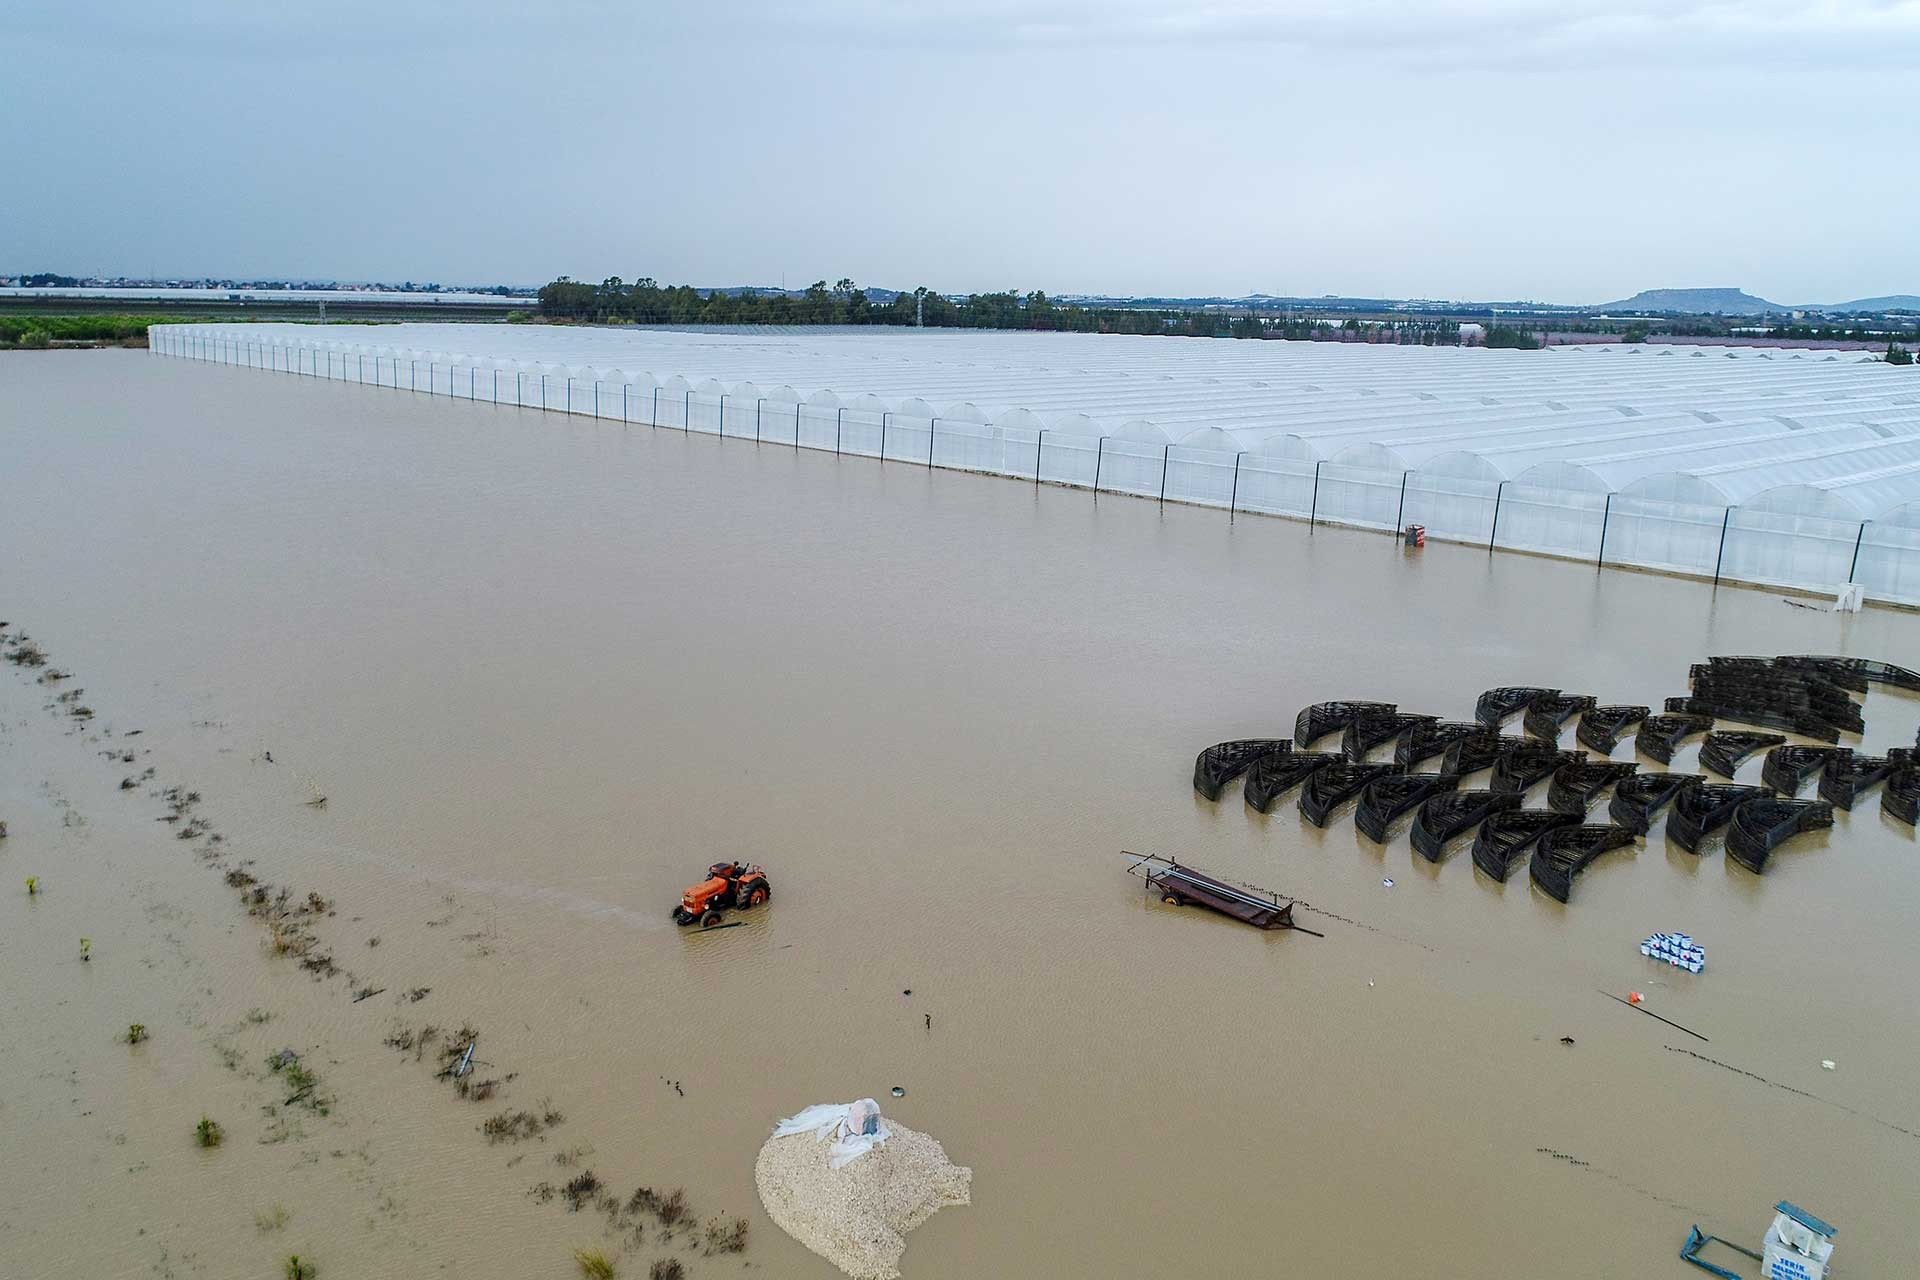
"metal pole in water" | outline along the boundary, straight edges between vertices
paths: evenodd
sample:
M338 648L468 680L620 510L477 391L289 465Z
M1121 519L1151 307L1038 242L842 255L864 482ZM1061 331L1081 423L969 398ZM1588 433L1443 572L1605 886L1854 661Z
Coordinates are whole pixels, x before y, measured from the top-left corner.
M629 400L630 384L623 382L622 395L622 413L623 423L629 421Z
M1611 504L1613 493L1609 492L1606 498L1606 502L1603 512L1603 522L1600 540L1599 551L1596 562L1596 568L1604 566L1604 553L1607 537Z
M1042 454L1044 441L1045 429L1041 428L1036 438L1035 487L1039 487L1042 467Z
M1236 454L1230 498L1230 518L1234 514L1237 504L1237 484L1241 461L1244 456L1244 451Z
M657 414L659 390L657 386L653 389L652 398L652 408L650 414L650 426L657 427Z
M683 399L683 434L690 433L690 409L691 387Z
M724 438L724 418L726 393L722 393L719 397L717 415L718 433Z
M1159 496L1159 501L1163 506L1165 498L1170 450L1170 443L1163 446L1163 465Z
M1103 457L1104 444L1107 437L1103 436L1098 440L1096 456L1096 472L1093 484L1093 489L1096 495L1099 491Z
M929 423L929 450L927 464L930 469L934 466L935 434L938 418L930 418Z
M882 462L886 461L886 448L887 434L891 415L890 411L883 411L883 416L879 455Z
M1403 470L1402 484L1400 490L1399 506L1397 511L1394 535L1397 539L1401 537L1404 529L1403 523L1406 492L1410 470Z
M762 396L756 402L755 433L755 440L757 444L761 441L763 411L765 400Z
M1719 581L1724 558L1724 550L1731 513L1733 507L1729 506L1723 516L1723 522L1713 581L1716 586Z
M1320 478L1320 473L1324 460L1318 460L1315 465L1311 500L1310 505L1310 533L1314 530L1317 518L1317 495Z
M1854 581L1863 540L1865 527L1871 521L1862 521L1856 537L1856 541L1847 582L1851 585Z
M844 409L843 407L836 410L836 427L835 450L836 455L839 455L841 448L841 438Z
M1496 490L1496 500L1492 520L1489 543L1489 554L1493 552L1497 535L1498 522L1501 500L1507 481L1503 480L1499 484Z

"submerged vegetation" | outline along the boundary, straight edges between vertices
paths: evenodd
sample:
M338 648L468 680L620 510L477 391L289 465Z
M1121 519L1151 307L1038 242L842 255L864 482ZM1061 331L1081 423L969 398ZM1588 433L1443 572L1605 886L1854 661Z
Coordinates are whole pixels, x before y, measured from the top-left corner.
M145 791L167 808L158 818L179 840L201 840L194 853L235 891L243 908L264 925L275 954L296 956L302 967L322 980L342 973L322 948L314 927L336 914L336 903L316 891L301 895L266 882L230 859L222 838L198 812L202 794L177 784ZM623 1201L591 1169L581 1169L562 1188L543 1181L531 1192L540 1203L562 1198L573 1212L598 1211L622 1238L619 1252L639 1248L647 1216L657 1222L656 1239L692 1250L701 1246L695 1219L682 1190L660 1193L644 1186ZM517 1078L517 1071L486 1077L496 1066L476 1056L480 1032L465 1022L451 1035L434 1026L396 1026L384 1043L421 1063L434 1050L433 1078L449 1081L458 1098L484 1103ZM267 1145L305 1137L291 1109L298 1104L323 1117L335 1101L301 1051L288 1047L265 1056L269 1076L284 1084L285 1098L262 1108L267 1120L258 1142ZM534 1109L505 1109L479 1126L490 1143L541 1139L566 1120L558 1107L543 1097ZM735 1253L746 1246L747 1220L715 1218L706 1225L706 1253ZM0 621L6 647L0 654L20 668L47 668L47 655L26 636ZM195 1145L211 1151L225 1143L224 1126L204 1113L192 1130ZM583 1250L575 1258L586 1276L613 1276L615 1256ZM256 1230L264 1235L283 1228L291 1217L285 1206L254 1211ZM93 715L77 701L83 691L75 688L56 696L47 708L84 720ZM288 1280L312 1280L317 1271L309 1259L290 1254L282 1270ZM97 752L116 767L132 765L140 752L117 741ZM346 974L350 998L359 1002L384 993L387 987ZM154 777L154 768L121 779L118 790L133 793ZM577 1167L593 1148L583 1144L555 1158L557 1164ZM239 1070L241 1051L218 1041L215 1047L229 1070ZM125 1043L135 1047L150 1038L145 1023L129 1023ZM234 1028L265 1025L273 1015L253 1007ZM415 1003L430 995L430 987L401 987L398 1003ZM681 1277L679 1264L665 1258L652 1269L655 1276ZM72 673L50 668L34 678L42 685L68 680ZM28 876L25 883L30 898L41 894L38 877ZM81 960L91 957L91 939L80 938ZM128 739L144 732L136 727L123 733Z

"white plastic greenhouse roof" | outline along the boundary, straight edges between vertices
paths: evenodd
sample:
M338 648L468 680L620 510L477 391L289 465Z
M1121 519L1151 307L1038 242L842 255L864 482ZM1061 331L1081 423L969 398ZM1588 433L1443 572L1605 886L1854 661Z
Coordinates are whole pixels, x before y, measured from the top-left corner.
M766 400L864 407L944 420L1046 428L1064 434L1203 447L1512 480L1545 466L1557 485L1621 492L1656 477L1690 476L1723 501L1741 503L1792 485L1825 491L1819 505L1875 518L1920 498L1920 376L1861 352L1775 348L1593 345L1526 351L1070 334L880 329L729 329L716 331L469 324L370 326L261 325L224 327L227 335L449 364L555 374L578 380Z

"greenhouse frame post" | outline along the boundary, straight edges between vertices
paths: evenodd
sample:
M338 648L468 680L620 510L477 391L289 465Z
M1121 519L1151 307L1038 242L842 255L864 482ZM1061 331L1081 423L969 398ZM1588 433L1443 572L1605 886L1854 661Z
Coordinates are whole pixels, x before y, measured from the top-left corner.
M410 392L417 392L417 359L410 361L410 379L409 388Z
M888 430L890 422L891 411L883 411L882 427L880 441L879 458L883 464L886 460L886 447Z
M541 374L541 407L544 412L547 408L547 397L546 393L547 385L547 375Z
M1165 499L1170 453L1170 443L1163 446L1163 465L1159 496L1159 501L1163 506Z
M1230 519L1234 515L1237 504L1237 482L1244 451L1236 453L1230 497L1230 505L1229 509Z
M597 419L600 415L600 382L597 378L594 383L594 415Z
M1864 536L1865 529L1870 520L1862 520L1856 538L1856 542L1849 571L1848 583L1852 585L1854 581Z
M1604 554L1610 519L1611 502L1614 495L1610 490L1606 497L1606 502L1603 511L1603 521L1598 554L1596 560L1596 568L1604 567Z
M801 446L800 434L801 424L801 403L796 399L795 404L795 420L794 424L795 436L793 447L797 449Z
M755 440L757 444L761 441L763 411L765 400L762 396L756 400L755 433Z
M1310 520L1309 527L1311 533L1315 527L1317 520L1317 495L1321 470L1324 460L1318 460L1315 465L1311 500L1310 505Z
M691 387L683 399L683 434L690 434L690 409Z
M1402 537L1406 493L1410 469L1403 471L1399 500L1393 536L1397 539Z
M629 422L629 400L630 384L623 382L622 395L622 418L624 423Z
M1714 586L1718 584L1721 578L1721 572L1724 559L1724 552L1731 512L1734 508L1730 506L1725 509L1713 580Z
M1036 439L1035 484L1036 490L1040 484L1042 464L1042 454L1045 432L1046 428L1041 428Z
M565 379L565 395L563 403L565 413L572 414L571 394L572 380L570 371Z
M841 451L841 441L844 406L836 409L836 428L835 451L837 457Z
M927 466L931 469L934 465L935 437L938 419L934 417L929 419L929 448Z
M723 391L719 398L717 414L718 434L724 438L724 416L726 395Z
M1096 496L1099 490L1103 459L1104 445L1107 437L1103 436L1098 439L1096 455L1096 472L1093 483L1093 490Z
M1493 513L1489 541L1489 555L1493 553L1497 540L1497 533L1501 502L1505 486L1510 481L1502 480L1496 488L1496 499Z
M658 424L657 419L658 398L659 390L657 386L653 389L652 402L652 407L650 413L650 421L649 425L657 428Z

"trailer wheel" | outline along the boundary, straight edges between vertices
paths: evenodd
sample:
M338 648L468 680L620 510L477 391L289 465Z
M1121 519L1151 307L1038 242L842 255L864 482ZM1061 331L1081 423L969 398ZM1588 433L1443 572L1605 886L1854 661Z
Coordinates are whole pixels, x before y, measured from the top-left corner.
M700 917L700 924L703 929L709 929L717 926L721 923L723 918L719 911L708 911Z
M1184 905L1184 900L1177 894L1169 892L1163 895L1163 902L1170 905L1179 906Z

